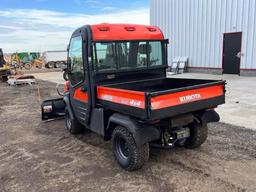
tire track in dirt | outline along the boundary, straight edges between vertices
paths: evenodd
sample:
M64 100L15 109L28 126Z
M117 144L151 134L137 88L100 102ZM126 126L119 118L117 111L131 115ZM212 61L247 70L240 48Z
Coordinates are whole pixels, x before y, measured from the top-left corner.
M241 186L237 186L237 185L226 180L220 179L222 178L217 178L211 175L212 174L207 172L207 171L197 168L193 166L188 166L188 164L181 162L183 161L172 160L174 159L167 161L173 165L178 166L178 169L181 170L185 171L189 173L194 173L192 174L198 175L206 180L210 180L215 182L218 185L223 185L226 190L227 188L229 192L230 191L245 192L247 190L244 188L239 187Z

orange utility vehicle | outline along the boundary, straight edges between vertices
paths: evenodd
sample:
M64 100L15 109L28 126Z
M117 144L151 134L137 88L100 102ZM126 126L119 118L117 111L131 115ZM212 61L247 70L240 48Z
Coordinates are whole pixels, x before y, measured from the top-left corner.
M66 84L64 98L44 101L42 105L42 119L46 120L65 115L66 127L69 132L73 134L81 133L86 128L102 136L106 140L111 140L114 156L121 167L127 170L135 170L141 168L149 157L149 146L168 148L179 146L192 149L196 148L203 144L207 137L207 123L219 121L219 116L214 109L225 102L225 82L221 80L207 80L176 78L166 78L167 58L167 48L168 40L164 39L163 33L158 27L141 25L121 24L102 24L84 26L74 31L69 44L67 68L69 80Z

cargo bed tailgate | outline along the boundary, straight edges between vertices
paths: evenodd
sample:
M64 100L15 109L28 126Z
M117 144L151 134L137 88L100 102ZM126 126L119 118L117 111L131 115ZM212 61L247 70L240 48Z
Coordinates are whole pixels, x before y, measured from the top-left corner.
M193 86L180 89L150 93L149 95L150 115L152 119L156 119L168 117L204 109L210 108L225 103L225 81L221 81L198 86Z

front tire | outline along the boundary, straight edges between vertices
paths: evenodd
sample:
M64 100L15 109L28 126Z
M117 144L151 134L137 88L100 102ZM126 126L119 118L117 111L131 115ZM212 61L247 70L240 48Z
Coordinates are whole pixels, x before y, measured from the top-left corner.
M208 129L207 125L202 125L199 123L194 123L189 127L190 129L190 136L186 141L184 145L184 147L190 149L194 149L200 147L206 140L208 136Z
M149 158L149 144L147 143L141 146L137 146L133 136L125 127L118 126L118 127L114 129L112 136L112 148L115 158L120 166L124 169L130 171L136 170L140 169L148 160Z
M66 81L68 81L68 72L65 70L63 73L63 79Z
M76 119L72 120L70 117L68 110L65 110L65 126L68 131L72 134L79 134L83 132L84 130L84 129L83 125L79 123Z

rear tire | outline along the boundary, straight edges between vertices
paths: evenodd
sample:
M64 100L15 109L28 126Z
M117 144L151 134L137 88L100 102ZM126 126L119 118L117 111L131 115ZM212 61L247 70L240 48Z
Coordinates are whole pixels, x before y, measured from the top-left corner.
M83 132L84 130L84 129L83 125L79 123L76 119L72 120L70 117L68 110L65 110L65 126L68 131L72 134L79 134Z
M194 124L190 126L190 136L186 141L184 145L184 147L190 149L194 149L200 147L206 140L208 136L208 129L207 125L202 125L198 123L194 123Z
M48 62L46 65L46 67L50 69L54 68L54 62Z
M114 129L112 136L112 148L115 158L120 166L124 169L130 171L137 170L139 169L148 161L149 157L149 144L147 143L141 146L137 146L133 136L125 127L118 126L118 127Z
M61 68L62 64L61 62L55 62L54 64L54 68Z

